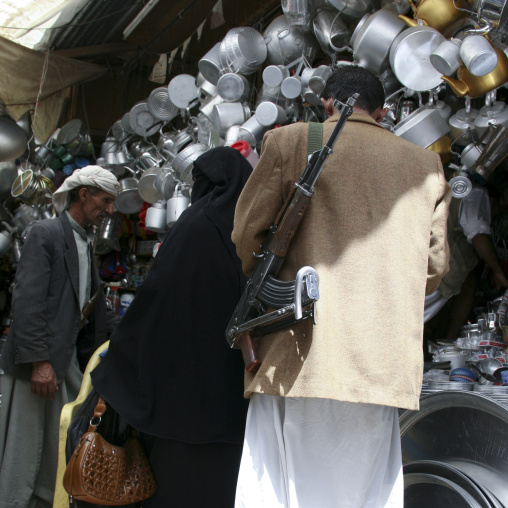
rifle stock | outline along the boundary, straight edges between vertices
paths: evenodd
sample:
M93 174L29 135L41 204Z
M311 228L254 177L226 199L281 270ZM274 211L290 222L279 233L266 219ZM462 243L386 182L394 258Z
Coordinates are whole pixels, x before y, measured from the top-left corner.
M245 370L251 374L255 374L259 369L261 362L258 357L256 348L251 332L247 330L239 334L237 340L236 338L236 343L241 350L245 366Z

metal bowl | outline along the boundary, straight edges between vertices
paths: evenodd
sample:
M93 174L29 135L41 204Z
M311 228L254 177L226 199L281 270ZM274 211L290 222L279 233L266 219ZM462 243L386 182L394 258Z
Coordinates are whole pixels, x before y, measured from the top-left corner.
M491 504L488 498L478 485L472 479L455 467L449 464L443 462L428 460L423 461L417 461L404 464L404 474L421 473L435 475L453 482L458 485L467 492L483 508L491 508Z
M410 473L404 475L404 506L411 508L418 508L430 506L452 506L455 508L482 508L467 491L454 482L440 476L422 473ZM438 504L435 503L439 500Z
M403 461L407 462L423 460L433 460L453 465L493 493L504 505L508 507L508 486L506 479L508 472L508 451L506 447L506 436L508 432L508 410L506 406L486 396L473 392L455 392L443 391L424 396L420 401L420 411L405 411L400 416L400 426Z

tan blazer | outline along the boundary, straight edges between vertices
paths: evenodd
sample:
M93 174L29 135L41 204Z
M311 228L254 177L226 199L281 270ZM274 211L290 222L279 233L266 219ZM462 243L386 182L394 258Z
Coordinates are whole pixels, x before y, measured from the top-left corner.
M445 179L439 156L397 137L380 126L366 113L354 113L348 121L315 186L315 194L294 238L279 277L284 280L294 279L299 268L309 264L317 270L320 278L320 299L317 304L317 326L308 320L292 328L259 339L258 351L263 364L255 376L247 375L245 396L261 393L293 397L314 397L386 405L411 409L418 409L423 367L422 340L424 296L433 292L448 269L448 248L446 238L446 222L451 190ZM304 169L306 161L307 124L300 123L270 131L265 135L261 157L238 201L232 238L246 273L250 275L257 262L252 253L258 251L267 231ZM334 115L324 123L324 141L328 138L338 118Z

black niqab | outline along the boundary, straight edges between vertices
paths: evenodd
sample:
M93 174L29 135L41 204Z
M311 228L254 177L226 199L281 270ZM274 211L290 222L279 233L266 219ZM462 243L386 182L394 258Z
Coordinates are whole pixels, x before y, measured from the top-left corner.
M240 351L230 349L225 338L225 330L246 282L231 236L236 201L253 168L236 149L220 147L210 150L195 160L193 174L195 181L192 192L192 206L185 211L164 240L146 279L112 337L106 357L92 373L93 386L129 424L143 432L154 436L194 443L219 442L242 443L247 404L243 396L243 363Z

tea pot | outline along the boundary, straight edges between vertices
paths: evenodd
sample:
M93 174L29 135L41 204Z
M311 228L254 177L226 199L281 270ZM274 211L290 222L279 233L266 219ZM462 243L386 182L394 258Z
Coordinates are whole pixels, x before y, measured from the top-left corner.
M474 122L475 128L479 136L483 135L490 125L503 125L508 127L508 108L504 102L495 100L495 91L487 94L485 106L480 109L480 112Z
M411 27L417 25L417 20L422 20L424 24L433 28L441 32L448 27L459 20L467 17L467 13L458 9L467 9L468 5L466 1L462 0L420 0L415 7L413 2L409 0L413 13L415 19L410 18L399 14L399 18L405 21L407 25Z
M464 65L460 66L457 72L458 79L454 79L447 76L442 76L443 79L459 97L463 97L467 95L472 98L477 98L489 92L502 85L508 81L508 58L504 52L498 48L494 48L498 58L498 62L493 71L483 76L474 76Z
M475 128L474 121L480 112L470 106L470 101L466 99L466 107L459 110L449 118L448 122L451 128L450 135L454 143L460 146L467 146L472 140L472 135Z

